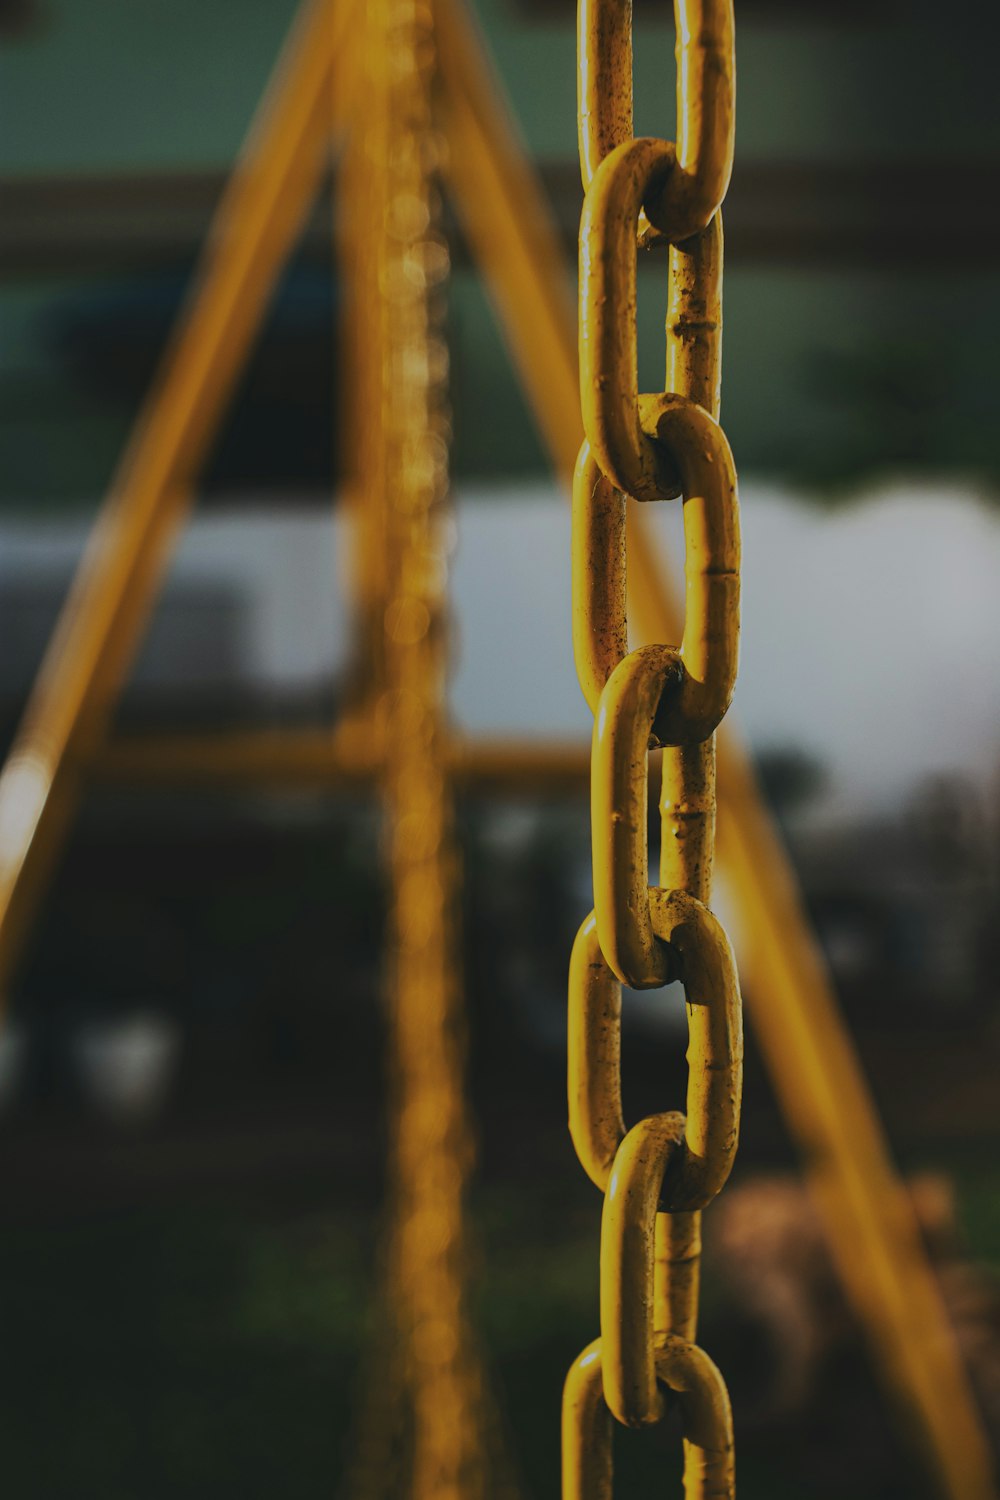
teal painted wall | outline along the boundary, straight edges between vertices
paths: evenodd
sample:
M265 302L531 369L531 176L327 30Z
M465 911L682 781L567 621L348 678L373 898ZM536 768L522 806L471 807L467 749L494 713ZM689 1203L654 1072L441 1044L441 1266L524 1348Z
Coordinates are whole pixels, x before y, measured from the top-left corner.
M1000 329L1000 290L993 270L961 268L953 277L925 271L790 270L783 267L729 267L726 284L725 419L738 457L746 469L785 474L822 495L829 484L902 464L972 470L992 476L1000 466L993 423L993 350ZM36 34L0 48L0 176L160 172L225 168L235 154L295 10L291 0L45 0ZM1000 122L988 87L991 51L974 46L974 27L963 33L965 46L942 47L936 15L920 3L905 7L905 24L740 23L738 162L928 159L928 235L938 234L947 273L948 237L934 221L934 176L952 159L1000 155ZM115 293L115 280L23 275L0 284L0 503L10 506L93 501L106 483L142 392L138 389L113 397L81 386L52 333L61 310ZM466 271L454 276L451 318L459 476L538 474L546 463L481 290ZM541 158L571 160L575 152L574 27L528 20L509 0L477 0L477 8L530 150ZM673 133L672 33L668 25L639 24L636 44L637 129L657 134ZM646 267L641 274L643 384L656 385L662 360L662 264Z
M42 20L33 36L0 47L0 174L115 171L222 165L232 159L296 9L294 0L43 0ZM738 5L739 150L741 159L881 158L927 152L940 159L964 150L987 155L1000 141L1000 119L994 105L991 38L977 34L975 6L959 6L946 33L939 13L921 0L909 0L890 21L829 25L810 17L809 4L764 21ZM572 25L535 22L509 0L473 0L529 145L541 157L569 157L575 149L575 42ZM635 32L637 129L668 136L674 128L672 28L639 19Z

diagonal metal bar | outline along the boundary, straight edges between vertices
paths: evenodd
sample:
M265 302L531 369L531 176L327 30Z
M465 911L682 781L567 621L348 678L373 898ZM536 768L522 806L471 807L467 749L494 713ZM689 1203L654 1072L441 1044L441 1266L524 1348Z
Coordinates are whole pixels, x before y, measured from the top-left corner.
M719 734L719 855L738 906L741 962L756 1030L776 1092L800 1148L843 1283L867 1330L872 1349L894 1395L915 1427L925 1460L948 1500L996 1500L991 1453L945 1309L871 1098L798 897L794 875L759 793L747 750L726 725ZM471 246L487 278L518 370L567 491L582 436L573 307L560 243L541 191L517 138L482 45L458 0L436 0L450 149L448 161L453 196ZM630 600L640 635L653 640L676 640L679 614L648 523L633 506L630 518Z
M240 372L274 285L317 188L329 154L332 122L345 116L345 81L334 76L348 8L334 0L311 0L294 26L219 208L190 301L101 510L49 646L10 756L0 776L0 999L4 996L40 892L64 839L78 799L82 760L100 743L148 617L175 538L192 504L194 479Z

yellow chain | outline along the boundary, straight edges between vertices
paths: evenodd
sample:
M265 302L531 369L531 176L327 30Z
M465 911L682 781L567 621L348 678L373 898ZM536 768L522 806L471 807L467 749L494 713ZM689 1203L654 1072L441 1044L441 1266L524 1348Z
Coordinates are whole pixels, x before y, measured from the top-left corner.
M370 532L369 612L374 632L370 662L381 671L377 726L384 756L387 862L391 885L386 948L386 1005L390 1052L389 1197L381 1334L374 1347L356 1457L349 1478L348 1500L381 1500L405 1494L413 1500L482 1500L503 1491L492 1413L466 1303L467 1248L464 1201L472 1154L470 1125L463 1095L465 1043L455 921L458 864L447 770L448 564L452 521L447 501L449 421L443 314L449 250L441 230L438 180L444 143L434 117L435 32L428 0L366 0L364 33L367 97L360 154L351 167L355 204L369 213L364 240L355 231L352 264L364 322L356 338L366 345L354 407L366 437L360 498Z
M583 1352L567 1375L563 1408L563 1500L611 1500L613 1417L629 1427L660 1421L666 1392L673 1392L682 1419L687 1500L734 1495L731 1413L724 1381L696 1340L702 1210L726 1183L737 1146L742 1079L742 1010L735 964L726 935L710 909L715 816L715 731L731 699L738 666L740 521L732 456L718 421L722 246L720 207L731 174L734 114L733 0L676 0L678 143L632 136L632 45L630 0L579 0L579 140L585 199L580 235L580 360L585 441L575 470L573 515L573 635L578 677L595 716L591 802L595 908L578 933L570 963L568 1057L570 1130L581 1164L605 1194L601 1239L600 1338ZM621 984L650 989L673 979L684 984L689 1028L687 1114L655 1114L627 1130L622 1114L620 1064ZM687 608L680 645L650 644L629 653L626 614L626 502L683 498ZM636 249L658 240L669 243L666 389L655 396L638 393ZM648 751L662 747L660 885L648 887Z

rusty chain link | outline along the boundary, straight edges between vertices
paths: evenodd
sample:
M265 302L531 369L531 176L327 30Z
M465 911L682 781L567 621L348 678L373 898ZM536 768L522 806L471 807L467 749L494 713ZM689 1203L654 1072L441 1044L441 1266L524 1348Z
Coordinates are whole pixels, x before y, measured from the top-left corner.
M732 697L738 659L740 539L735 470L719 420L722 248L721 205L732 169L734 113L733 0L675 0L678 142L632 137L632 41L630 0L579 0L579 141L585 199L580 232L580 379L585 435L573 482L573 645L581 687L595 715L591 803L595 907L574 942L569 978L568 1065L570 1131L581 1164L602 1191L600 1338L581 1355L566 1378L563 1411L563 1500L609 1500L612 1494L611 1417L630 1427L659 1422L669 1397L681 1410L687 1500L734 1494L731 1413L723 1379L696 1339L702 1213L729 1176L737 1144L742 1080L742 1009L734 959L724 931L709 909L715 824L715 733ZM621 985L650 989L678 978L684 985L689 1033L686 1114L657 1113L626 1129L621 1103ZM640 501L682 498L686 560L686 608L682 641L628 649L626 507L629 496ZM637 252L657 239L669 242L666 381L663 393L639 394L636 332ZM647 822L649 750L662 749L660 885L650 888Z

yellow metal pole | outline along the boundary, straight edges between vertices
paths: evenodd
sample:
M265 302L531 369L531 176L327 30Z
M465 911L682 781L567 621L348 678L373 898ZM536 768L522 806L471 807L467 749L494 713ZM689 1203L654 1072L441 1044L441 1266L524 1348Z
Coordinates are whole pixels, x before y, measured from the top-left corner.
M924 1457L949 1500L997 1500L991 1453L939 1291L831 988L797 896L794 875L761 800L746 750L730 727L719 733L719 854L738 906L741 962L753 1018L775 1089L801 1150L843 1282L868 1331L873 1353L912 1423ZM574 315L561 248L536 179L527 164L481 45L457 0L436 0L449 133L449 175L462 224L492 289L514 358L567 493L581 440ZM629 522L630 597L639 634L654 640L675 639L679 617L649 524L633 506Z
M128 736L111 740L90 763L90 773L100 780L139 784L280 785L336 788L369 785L382 771L382 753L369 725L362 720L341 725L332 733L327 729L247 732L211 735ZM585 741L543 742L511 738L476 740L451 734L444 746L449 775L463 790L522 793L526 791L581 794L589 788L590 750Z
M446 166L456 209L476 263L493 297L521 381L546 444L561 475L570 482L582 438L576 341L576 305L563 253L547 202L509 113L481 41L461 0L435 0L439 23L439 45L443 90L442 104L448 129L449 151Z
M77 802L82 759L100 743L145 623L173 541L191 505L193 481L261 319L269 295L318 184L331 143L330 86L348 8L334 0L312 0L295 25L220 206L189 304L102 508L51 641L10 756L0 776L0 1004L34 909ZM336 111L343 118L344 92L334 88Z

